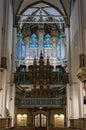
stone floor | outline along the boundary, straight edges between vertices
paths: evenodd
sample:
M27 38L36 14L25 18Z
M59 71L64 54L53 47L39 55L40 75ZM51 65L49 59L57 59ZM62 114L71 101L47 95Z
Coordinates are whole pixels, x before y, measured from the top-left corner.
M82 128L78 129L80 128L54 128L51 130L86 130L86 129ZM4 129L5 130L36 130L34 128L30 129L32 128L24 127L20 127L22 128L16 128ZM44 129L39 129L42 130ZM47 129L50 130L52 129Z

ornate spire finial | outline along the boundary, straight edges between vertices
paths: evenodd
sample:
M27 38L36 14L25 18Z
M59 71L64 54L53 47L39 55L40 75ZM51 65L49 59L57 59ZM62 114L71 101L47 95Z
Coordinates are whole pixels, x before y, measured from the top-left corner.
M37 61L35 56L34 61L34 65L37 65Z
M44 58L42 52L42 50L40 54L39 64L43 65L44 63Z
M47 56L47 63L45 64L50 65L49 58Z

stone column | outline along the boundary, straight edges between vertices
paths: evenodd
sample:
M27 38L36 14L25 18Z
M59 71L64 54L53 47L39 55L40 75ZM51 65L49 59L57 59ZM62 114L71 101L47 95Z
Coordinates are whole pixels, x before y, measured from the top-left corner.
M80 0L78 0L78 8L79 18L78 16L79 20L78 18L79 24L79 50L80 54L83 54L84 50L83 41L83 35L82 30L83 32L82 25L82 1Z
M66 29L66 39L67 51L67 62L68 60L67 67L67 72L69 72L69 84L71 84L71 55L70 42L70 29L69 25Z
M12 80L14 80L13 73L15 72L16 66L16 50L17 36L17 28L15 26L13 29L13 38L12 51L12 58L11 71L11 84L12 86L14 81Z
M71 51L70 46L70 28L71 27L67 26L65 31L66 35L66 39L67 51L67 62L68 60L67 67L67 71L69 74L69 85L68 83L66 88L67 98L67 110L66 108L67 120L66 118L67 122L67 125L69 128L70 124L70 119L72 116L72 102L71 98L72 100L71 95L71 53L70 49Z
M15 110L15 90L14 79L13 74L15 71L16 65L16 61L15 63L16 59L16 50L17 36L17 29L15 26L13 29L13 38L12 51L12 59L11 72L11 78L10 91L10 114L12 119L11 123L11 127L14 127L15 123L15 112L14 114Z
M86 50L85 52L86 48L86 22L84 22L85 20L84 21L85 17L84 11L85 9L85 5L86 3L84 3L83 4L83 0L81 1L82 0L78 0L78 9L79 15L78 19L79 23L79 43L78 48L79 46L80 61L80 68L85 66L86 62L85 64L86 60L85 62L86 54ZM82 5L84 4L84 6ZM86 2L86 1L85 0L85 2Z
M86 80L85 74L86 76L85 70L82 69L85 68L86 68L86 17L85 16L86 12L86 8L85 7L86 1L84 0L81 1L81 0L78 1L78 5L79 19L79 44L80 42L79 46L80 60L80 64L79 73L81 73L82 77L82 78ZM79 80L79 110L80 116L79 114L80 118L86 118L86 104L84 104L84 100L83 102L85 94L84 87L84 82L83 84L79 78L80 82Z
M4 1L4 8L3 19L3 23L2 38L1 51L2 51L1 54L1 68L2 68L4 69L1 69L0 74L0 115L2 118L6 117L6 89L7 85L6 87L7 79L6 81L7 77L7 69L6 71L7 67L7 63L6 62L7 58L6 60L7 52L7 38L8 24L8 9L9 11L8 7L9 9L9 4L8 0L5 1L5 0Z
M1 82L2 82L1 78L2 72L0 72L0 119L2 116L2 86Z
M67 99L67 106L66 111L67 117L66 121L67 119L67 127L71 126L70 125L70 118L72 117L71 108L72 108L71 104L72 106L71 101L71 90L69 85L68 83L66 87Z
M1 57L2 53L1 55L2 51L2 49L3 39L2 41L3 37L3 19L4 15L3 17L4 13L4 1L6 0L1 1L3 0L0 0L0 68L1 66Z
M9 9L9 0L5 0L4 3L4 11L3 24L3 36L2 40L3 38L2 43L2 48L1 46L2 50L1 48L2 52L1 56L2 54L1 59L1 67L5 69L7 68L7 45L8 31L8 23Z
M79 119L79 89L77 81L76 83L73 83L71 87L71 93L72 107L72 119Z
M73 69L74 64L71 64L71 60L73 63L73 59L71 59L71 51L75 51L71 49L73 49L74 48L70 48L70 44L73 44L71 43L70 42L70 29L69 25L66 29L66 37L67 41L66 39L67 45L67 55L68 65L69 79L69 85L67 87L67 117L68 119L67 124L69 127L70 123L70 119L75 120L73 119L78 119L79 117L79 99L78 94L79 96L78 85L78 81L77 81L75 73L76 73L76 68ZM75 71L74 73L72 72Z
M86 94L84 93L86 93L84 88L84 86L85 88L84 83L80 82L79 86L80 84L79 89L80 93L79 98L79 111L80 115L79 116L81 117L79 118L83 120L81 120L82 124L82 127L85 128L86 128L86 104L84 104L84 96L86 96Z
M11 127L14 127L15 123L15 86L14 83L11 87L11 91L10 102L10 112L12 120L11 123Z
M1 114L3 118L6 117L6 92L7 90L6 89L7 85L6 87L7 80L6 82L7 74L7 70L4 70L3 74L2 72L1 81L2 93L1 97L2 95L2 105L1 103L2 108L0 109L2 109Z
M82 82L79 82L79 114L80 118L83 118L84 112L83 99L83 86Z
M15 72L16 62L15 64L16 58L16 49L17 37L17 28L15 26L13 29L13 39L12 52L13 52L12 55L12 60L13 58L12 63L12 68L13 72Z

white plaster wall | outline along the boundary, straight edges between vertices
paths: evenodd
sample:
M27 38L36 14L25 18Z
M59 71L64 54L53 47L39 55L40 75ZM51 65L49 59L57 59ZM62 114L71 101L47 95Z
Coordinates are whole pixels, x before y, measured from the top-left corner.
M11 64L12 60L11 62L12 49L12 43L13 43L12 39L13 35L12 37L13 31L13 15L12 2L9 0L9 10L8 23L8 35L7 48L8 54L7 52L8 58L7 56L8 60L8 69L12 68L11 67Z
M83 41L84 47L83 48L84 52L83 52L86 56L86 0L82 0L82 21L83 33L82 31L83 35Z
M10 112L10 100L11 96L10 98L11 92L10 88L11 90L11 72L12 58L12 50L13 38L12 40L13 34L12 36L13 32L13 13L12 6L12 2L13 1L9 0L9 4L8 17L8 29L7 33L8 31L7 36L7 71L8 69L7 74L8 72L7 77L7 92L6 105L7 108Z
M11 85L11 90L10 103L10 114L12 118L12 122L11 126L13 127L15 124L15 115L14 110L15 112L15 105L14 107L15 101L15 85L13 85L12 87Z
M71 78L72 76L71 82L72 80L71 84L71 88L70 86L71 90L70 96L71 98L71 118L76 119L80 118L79 117L79 88L77 74L79 67L79 58L80 42L80 35L79 31L80 31L79 25L80 27L79 18L79 10L78 12L79 8L79 1L75 1L75 3L73 7L72 6L70 21L70 42L71 58Z
M4 0L0 0L0 61L1 61L1 48L2 40L3 34L2 36L3 28L3 21L4 9ZM1 63L1 62L0 62L0 63Z
M4 70L1 75L1 88L2 86L1 99L3 100L0 101L1 103L1 107L0 105L1 111L1 117L4 117L2 118L6 117L6 91L7 93L6 89L7 91L6 85L7 79L6 81L7 75L7 70Z
M80 100L79 104L79 108L80 118L83 118L84 116L84 108L83 99L84 95L83 90L84 84L83 83L79 81L79 85L80 89L79 90L79 96L80 94L79 98Z
M68 83L66 87L67 97L67 107L66 111L67 117L67 125L69 128L70 124L70 119L72 114L71 111L71 99L70 95L71 91L70 93L70 87Z
M0 0L0 65L1 63L1 55L2 51L1 47L3 40L2 41L3 37L3 22L4 8L4 0ZM2 93L3 95L2 88L2 72L0 72L0 118L2 115Z
M72 8L70 22L70 40L71 54L71 70L72 78L72 82L77 82L77 75L76 77L77 73L77 72L79 68L79 43L80 45L79 40L79 17L78 6L78 2L77 0Z
M86 105L83 104L83 99L84 95L83 90L83 85L79 80L77 77L77 75L79 68L79 54L86 54L86 6L85 8L86 4L86 0L76 0L74 6L73 6L71 11L70 26L70 42L71 58L71 73L72 81L71 79L72 83L71 81L70 91L71 103L69 101L69 103L71 107L71 111L69 111L70 114L72 119L83 118L86 113Z
M82 0L82 5L81 3L82 9L82 24L83 22L82 26L86 28L86 0Z
M6 2L7 2L10 4L6 6L9 8L5 8L4 5L4 1L5 0L0 0L0 57L1 55L1 50L2 46L4 47L2 51L2 52L4 51L6 55L7 59L7 70L5 70L2 72L0 72L0 87L2 87L2 89L0 93L0 99L2 99L0 103L0 115L1 113L2 117L6 117L6 107L10 112L10 96L11 92L10 90L11 84L10 86L11 70L11 65L12 59L11 61L12 47L12 42L13 44L12 40L13 26L13 15L12 4L11 2L13 1L9 0L5 1ZM4 33L2 36L2 29L4 29ZM3 45L4 43L5 41L5 46ZM5 14L6 12L6 16L5 18ZM6 17L6 22L5 20Z

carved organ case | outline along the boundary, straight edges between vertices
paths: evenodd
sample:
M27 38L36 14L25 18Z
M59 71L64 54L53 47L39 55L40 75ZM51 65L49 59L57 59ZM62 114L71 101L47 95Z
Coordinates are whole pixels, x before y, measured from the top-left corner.
M50 65L49 60L47 57L47 61L45 65L44 60L42 53L40 54L39 65L37 62L36 58L34 58L34 64L30 66L29 67L30 72L31 74L31 78L33 83L34 89L32 89L32 91L30 92L32 92L31 96L34 97L50 97L51 96L50 92L51 94L50 89L50 84L51 76L52 68L54 68Z

